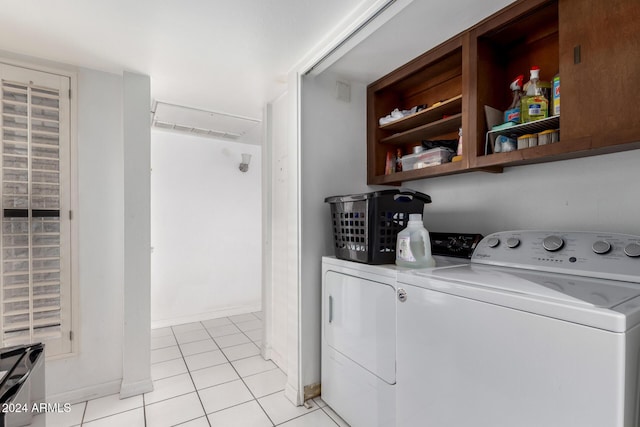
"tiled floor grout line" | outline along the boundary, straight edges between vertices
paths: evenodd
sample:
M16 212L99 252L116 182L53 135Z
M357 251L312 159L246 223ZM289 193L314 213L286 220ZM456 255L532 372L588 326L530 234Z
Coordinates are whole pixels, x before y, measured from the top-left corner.
M264 413L264 410L260 404L260 403L257 398L252 399L252 400L235 404L225 408L214 411L207 415L213 414L227 410L231 408L237 407L244 404L248 403L252 401L256 401L263 411ZM266 397L274 395L279 393L282 391L275 391L277 392L270 393L261 397L260 398L260 399ZM265 414L271 423L275 425L271 419L265 411ZM206 389L202 389L200 390L204 390ZM236 381L238 380L233 380ZM228 383L223 383L226 384ZM216 386L211 386L214 387Z
M236 373L253 398L253 399L258 405L269 420L274 427L275 424L269 415L260 403L250 388L246 383L243 378L237 370L236 368L221 348L222 353L225 358ZM254 342L242 331L241 331L250 341L252 343ZM227 317L236 327L237 327L231 318ZM207 329L207 333L211 336L211 335ZM247 403L246 401L242 403ZM215 338L214 341L215 343ZM237 359L240 360L242 359Z
M153 348L152 347L151 351L164 349L167 348L172 347L178 345L177 341L175 344L168 345L163 347Z
M320 407L318 404L319 409L323 411L331 420L332 421L336 424L336 426L340 427L340 424L335 420L333 418L326 410L325 412L325 407Z
M147 426L146 414L146 410L145 397L144 392L142 395L142 399L143 417L145 427ZM153 380L152 381L153 383Z
M254 398L256 402L265 414L274 427L275 426L276 426L275 422L274 422L260 402L255 396L242 377L241 378L243 382ZM241 329L241 333L248 338L251 342L255 344L251 338L243 331ZM250 314L252 315L263 324L262 319L258 319L257 316L256 316L251 313ZM240 329L235 322L234 323L232 319L228 319L239 329ZM261 350L260 346L256 346ZM265 397L266 396L262 396L261 398ZM240 323L244 323L242 322L237 322ZM275 366L279 369L279 367ZM234 369L235 371L235 366ZM277 393L280 391L276 392ZM274 394L276 393L271 393Z
M187 368L187 372L192 383L198 399L200 403L203 410L204 415L208 425L211 427L211 423L209 421L206 410L203 403L192 375L189 369L183 354L182 349L178 342L178 349L182 357L183 362ZM172 327L171 329L177 343L177 337ZM197 322L199 323L204 327L201 322Z
M88 401L85 401L85 403L82 416L80 425L82 426L84 423L84 418L85 418L88 405Z
M156 405L157 404L162 403L167 401L178 397L182 397L192 393L194 392L192 391L188 392L173 396L160 400L146 404L146 406ZM129 410L125 411L122 412L128 412ZM113 414L111 415L115 415L117 414ZM101 417L104 418L106 417Z
M307 411L309 412L304 413L282 422L282 423L275 425L275 427L281 426L286 423L291 421L305 416L320 409L322 409L317 405L316 404L317 408L309 410Z
M177 360L182 360L185 365L188 372L195 372L199 371L213 367L222 365L226 363L232 364L238 361L247 359L258 356L262 357L260 354L251 356L244 357L236 359L231 362L227 359L220 347L216 350L205 351L200 353L195 353L191 355L176 358L154 363L153 365L167 362ZM213 365L200 368L196 369L190 369L186 361L186 357L198 355L214 351L220 351L223 355L227 361ZM184 372L179 373L154 380L155 381L165 380L166 379L186 374ZM276 367L271 369L246 376L247 377L258 375L258 374L271 371L277 369L281 370L278 366L274 364ZM212 386L208 387L202 388L203 390L207 388L214 387ZM225 347L225 349L235 347L231 346L229 347ZM164 399L158 402L164 401L168 399Z
M87 424L115 416L129 412L135 411L139 409L143 409L143 414L145 414L144 407L144 405L140 407L137 407L106 415L90 420L84 421L78 426L84 426ZM146 415L144 418L145 426L146 427ZM84 419L84 414L83 417Z
M193 386L204 413L208 425L211 427L211 421L210 421L202 399L200 395L201 391L235 381L236 379L207 387L198 390L192 373L209 368L227 363L229 364L248 391L252 399L246 402L243 402L212 412L212 414L232 408L252 401L256 402L271 424L273 426L281 426L291 421L305 416L320 409L333 421L334 425L341 426L328 412L315 401L312 402L316 407L301 414L277 424L271 418L259 400L283 392L280 390L266 394L258 398L248 385L245 379L276 370L277 369L283 372L278 365L273 368L258 372L252 373L243 377L233 363L256 357L263 357L261 353L232 360L223 350L238 347L250 343L261 350L261 345L257 344L248 334L252 331L260 329L258 328L245 331L239 328L238 324L257 320L261 323L264 323L262 319L258 317L253 313L247 313L255 318L251 320L244 319L240 322L236 322L227 316L226 320L231 323L219 326L234 325L239 331L219 336L214 338L212 333L205 325L203 321L191 323L198 324L198 328L193 330L188 329L182 332L177 332L172 325L167 327L175 341L174 345L159 348L153 350L158 350L167 348L177 346L180 356L172 359L158 361L152 364L153 365L178 360L182 360ZM191 370L186 361L186 357L207 353L219 350L226 362ZM215 345L216 349L197 352L186 356L182 347L186 345L211 339ZM215 339L230 335L241 334L248 339L248 342L222 348ZM208 339L181 343L178 340L178 336L182 334L201 330L201 328L205 330ZM142 394L143 423L145 427L148 425L147 418L146 409L148 405L153 405L162 403L175 398L190 394L193 392L187 392L177 396L173 396L154 402L146 404L146 394ZM81 419L81 426L91 422L124 413L137 410L139 408L135 408L115 413L89 421L85 420L87 413L89 401L84 401L84 406ZM155 380L153 381L157 381L184 375L184 372ZM202 418L198 417L180 422L180 424L188 423ZM250 363L246 366L255 366ZM206 357L200 361L206 361ZM237 354L242 354L242 352L237 352ZM193 348L200 348L196 346Z

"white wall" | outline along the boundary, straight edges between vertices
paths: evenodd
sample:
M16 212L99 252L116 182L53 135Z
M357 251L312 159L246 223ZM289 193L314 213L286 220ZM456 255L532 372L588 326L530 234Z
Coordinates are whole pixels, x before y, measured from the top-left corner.
M640 149L625 152L557 162L506 168L502 174L476 172L460 175L408 182L406 186L431 195L433 203L425 207L424 222L428 229L438 231L476 232L486 234L493 232L514 229L578 230L628 233L640 235L640 188L637 184L637 169L640 162Z
M126 92L122 76L58 63L8 52L0 52L2 58L16 65L55 72L76 73L78 87L72 90L72 102L77 112L76 152L72 154L77 160L73 178L77 185L77 207L73 214L73 220L77 225L77 246L72 247L73 256L78 256L77 274L72 277L77 286L72 297L78 303L74 308L74 354L46 360L46 386L47 400L51 402L76 402L120 392L123 376L123 336L135 331L139 324L124 323L124 303L145 305L144 296L131 301L131 295L125 295L124 275L125 267L130 261L124 257L124 227L125 193L124 170L124 137L123 121L124 107L147 110L150 99L138 96L125 100L124 92L148 93L150 80L146 76L131 82ZM130 348L138 359L139 366L150 365L150 360L144 360L144 354L148 354L150 346L149 339L137 339L132 342ZM150 385L150 372L141 369L137 373L138 379ZM139 186L131 191L149 192L148 187ZM149 228L148 218L139 222L140 227ZM148 255L148 248L143 252Z
M140 343L150 343L150 181L150 76L124 71L123 76L123 130L124 152L124 255L125 259L124 280L123 377L120 396L124 398L152 391L150 345L140 345Z
M403 63L392 64L416 47L404 48L396 35L419 27L405 23L414 21L415 16L423 16L428 20L430 11L422 9L426 2L399 2L396 11L389 9L390 15L368 25L366 29L337 51L335 56L345 55L347 63L332 57L324 61L333 64L327 71L323 71L314 81L312 77L304 78L302 87L300 151L301 160L300 173L301 186L299 190L301 227L300 304L301 329L300 340L301 382L303 386L318 383L320 379L320 353L321 255L333 254L333 243L329 225L329 207L322 202L326 196L367 192L381 187L366 187L366 86L351 80L351 103L335 100L335 80L343 78L332 73L332 69L342 69L351 74L354 66L363 68L357 75L364 76L371 75L367 71L368 64L375 63L374 69L380 69L378 62L381 58L391 70ZM478 22L506 1L495 0L493 6L488 4L472 8L465 7L466 1L448 6L450 13L463 9L460 19L447 27L445 33L456 32L465 28L468 22ZM432 31L431 27L422 25L421 30L425 36L417 39L436 44L447 38L444 34ZM389 40L393 40L389 55L381 54L390 48ZM352 46L361 42L364 49ZM423 44L421 49L428 50L431 46ZM354 53L344 51L354 47ZM295 86L290 81L289 90ZM307 69L300 69L301 74ZM403 10L408 4L412 6Z
M483 233L513 229L584 230L640 234L640 187L636 184L640 149L626 152L548 163L507 168L500 174L477 172L406 182L403 186L431 195L433 203L425 206L424 223L430 231ZM351 101L348 105L335 99L335 81L340 76L324 73L315 79L305 79L303 93L302 184L302 246L302 368L305 385L318 382L320 369L317 349L320 344L320 256L334 254L328 207L322 201L329 195L362 193L383 187L366 187L366 87L352 82Z
M341 78L330 73L324 73L317 77L308 77L303 80L302 105L302 182L301 195L302 201L301 320L301 341L302 385L308 385L320 382L320 348L321 256L333 253L333 239L330 227L330 206L324 202L325 197L338 195L362 193L372 190L366 186L366 88L362 83L351 82L351 102L336 100L335 82Z
M78 104L78 156L79 210L75 216L79 224L79 246L76 250L79 258L79 275L80 329L76 335L79 342L79 351L77 355L65 359L47 361L46 366L47 397L55 397L62 402L86 399L103 394L119 392L122 377L123 293L124 259L123 255L124 227L123 214L124 200L122 118L122 76L84 69L78 71L78 87L76 100Z
M153 248L151 274L151 318L153 327L163 326L259 310L261 305L261 150L259 146L153 130L151 148L151 238ZM244 173L238 169L242 153L252 154L249 171Z
M264 345L265 357L272 360L286 372L289 368L288 352L289 338L288 320L291 316L297 320L296 313L289 313L288 270L287 262L288 256L288 203L289 199L288 188L289 172L288 159L289 155L287 135L288 125L288 96L284 94L269 105L269 127L268 140L271 160L270 169L271 173L267 176L270 202L269 222L267 226L270 230L270 241L266 250L274 255L270 258L271 265L266 280L268 285L265 289L265 323L266 339Z

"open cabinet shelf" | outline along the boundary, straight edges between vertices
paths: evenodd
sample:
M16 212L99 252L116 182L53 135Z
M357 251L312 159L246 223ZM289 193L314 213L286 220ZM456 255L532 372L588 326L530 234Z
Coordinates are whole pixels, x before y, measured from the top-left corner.
M473 107L475 128L470 131L473 135L471 150L473 158L471 162L472 166L503 164L512 165L512 159L543 157L551 151L561 151L567 145L559 145L553 149L533 147L506 153L494 153L493 141L497 135L507 135L515 137L527 134L534 134L547 129L559 129L560 123L557 117L521 124L501 131L490 131L485 116L485 106L503 111L510 105L512 96L508 86L518 75L525 75L525 81L529 81L529 69L534 65L540 67L540 81L551 82L559 70L559 22L557 1L531 1L524 5L514 7L500 19L480 25L472 31L472 39L475 44L477 69L473 76L477 90L476 102ZM492 159L482 158L498 156Z
M462 39L455 38L419 57L395 72L370 85L368 89L367 107L368 135L368 182L372 184L398 184L403 181L444 174L459 173L467 167L463 162L448 163L384 175L388 153L395 156L412 154L414 147L423 146L423 141L442 140L455 141L462 126L464 103L462 72ZM406 109L426 104L426 109L382 126L378 126L379 119L387 115L395 108Z
M380 126L381 130L386 131L405 132L440 120L447 116L456 115L462 110L462 95L458 95L454 97L440 102L435 105L403 118L384 125Z
M455 162L450 162L426 167L418 169L399 172L387 175L381 175L373 178L369 183L371 185L395 185L401 182L414 180L428 177L450 175L465 172L468 168L460 161Z
M388 144L405 144L428 139L444 134L458 131L462 123L462 114L458 113L451 116L422 125L381 139L379 143Z

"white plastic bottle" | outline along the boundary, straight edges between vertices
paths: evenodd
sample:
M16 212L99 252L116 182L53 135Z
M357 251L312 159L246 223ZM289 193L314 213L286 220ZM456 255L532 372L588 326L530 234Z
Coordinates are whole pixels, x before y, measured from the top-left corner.
M424 228L421 214L410 214L408 224L406 228L398 233L396 249L396 265L405 267L416 268L435 267L435 261L432 256L430 239L428 231Z

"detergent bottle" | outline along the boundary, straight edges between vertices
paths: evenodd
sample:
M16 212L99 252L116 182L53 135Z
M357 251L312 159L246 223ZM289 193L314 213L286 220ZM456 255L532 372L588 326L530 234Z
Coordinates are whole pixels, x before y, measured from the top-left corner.
M432 255L430 237L428 231L424 228L421 214L410 214L408 224L406 228L398 233L396 249L396 265L404 267L416 268L435 267L435 261Z

